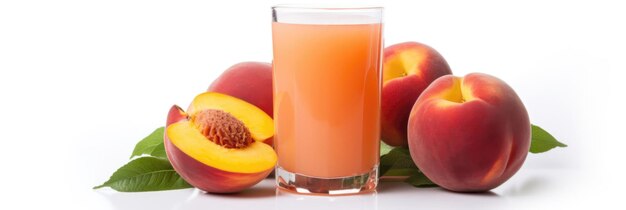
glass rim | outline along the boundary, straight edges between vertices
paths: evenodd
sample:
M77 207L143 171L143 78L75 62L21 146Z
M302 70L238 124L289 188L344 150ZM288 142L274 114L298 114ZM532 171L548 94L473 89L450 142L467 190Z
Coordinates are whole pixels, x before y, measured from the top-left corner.
M334 5L325 6L327 5L285 4L271 6L272 12L272 21L280 23L305 24L332 25L346 25L369 24L382 23L384 7L374 6L366 6L360 5L356 6Z

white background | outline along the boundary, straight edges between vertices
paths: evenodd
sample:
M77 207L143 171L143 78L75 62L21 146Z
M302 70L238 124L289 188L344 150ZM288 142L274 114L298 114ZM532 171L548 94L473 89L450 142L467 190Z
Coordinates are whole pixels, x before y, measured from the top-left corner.
M377 195L335 198L273 196L272 181L266 181L242 196L226 196L204 195L192 190L151 193L118 193L108 190L93 191L91 187L105 181L112 172L127 161L135 143L164 122L168 108L174 103L186 107L193 97L207 88L214 78L231 65L244 61L271 61L270 6L288 1L226 1L218 3L207 1L116 1L9 1L0 1L0 162L0 209L68 208L85 209L195 209L210 208L216 205L286 209L314 207L335 207L361 209L419 208L424 207L523 209L528 208L581 208L623 206L621 189L625 187L624 158L624 96L625 22L624 7L615 2L599 1L368 1L385 7L385 45L408 41L419 41L435 47L447 60L456 76L478 71L491 74L504 80L515 89L525 103L533 123L540 125L570 147L536 155L530 154L523 168L508 182L493 191L494 196L456 194L434 189L416 189L397 183L383 183Z

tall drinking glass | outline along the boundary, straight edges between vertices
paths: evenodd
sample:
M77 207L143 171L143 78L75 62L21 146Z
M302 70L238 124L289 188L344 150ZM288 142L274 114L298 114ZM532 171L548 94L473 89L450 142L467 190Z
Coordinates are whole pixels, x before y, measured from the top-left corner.
M332 194L348 194L375 190L377 183L377 173L379 155L381 75L382 19L382 7L353 8L331 8L276 6L273 9L272 35L273 39L273 76L275 135L274 140L278 158L276 173L277 184L280 188L301 193Z

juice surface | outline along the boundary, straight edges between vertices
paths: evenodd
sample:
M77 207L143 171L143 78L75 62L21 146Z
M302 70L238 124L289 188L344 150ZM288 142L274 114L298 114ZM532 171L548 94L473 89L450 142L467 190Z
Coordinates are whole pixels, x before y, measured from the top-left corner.
M381 24L329 25L313 25L280 23L274 22L272 28L274 48L273 72L274 86L274 109L275 131L274 141L279 159L278 165L288 171L309 176L327 178L354 176L370 172L378 163L379 155L381 72Z

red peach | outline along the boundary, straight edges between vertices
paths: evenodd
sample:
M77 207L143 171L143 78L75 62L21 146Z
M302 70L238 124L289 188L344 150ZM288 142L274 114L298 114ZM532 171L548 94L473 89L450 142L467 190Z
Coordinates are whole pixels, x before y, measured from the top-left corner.
M222 73L210 86L207 91L223 93L241 99L258 107L268 114L269 116L273 116L272 66L271 64L263 62L242 62L232 66Z
M462 192L476 192L487 191L498 186L507 180L519 170L523 163L529 150L531 130L528 114L521 100L512 88L503 81L487 74L471 73L462 78L449 75L435 80L422 94L413 106L408 123L408 133L409 147L412 158L416 164L425 175L435 183L448 190Z
M433 81L441 76L451 74L451 70L445 59L433 48L424 44L415 42L406 42L390 46L384 49L383 68L383 81L381 105L381 139L387 144L393 146L407 146L407 125L409 114L413 105L424 89Z

